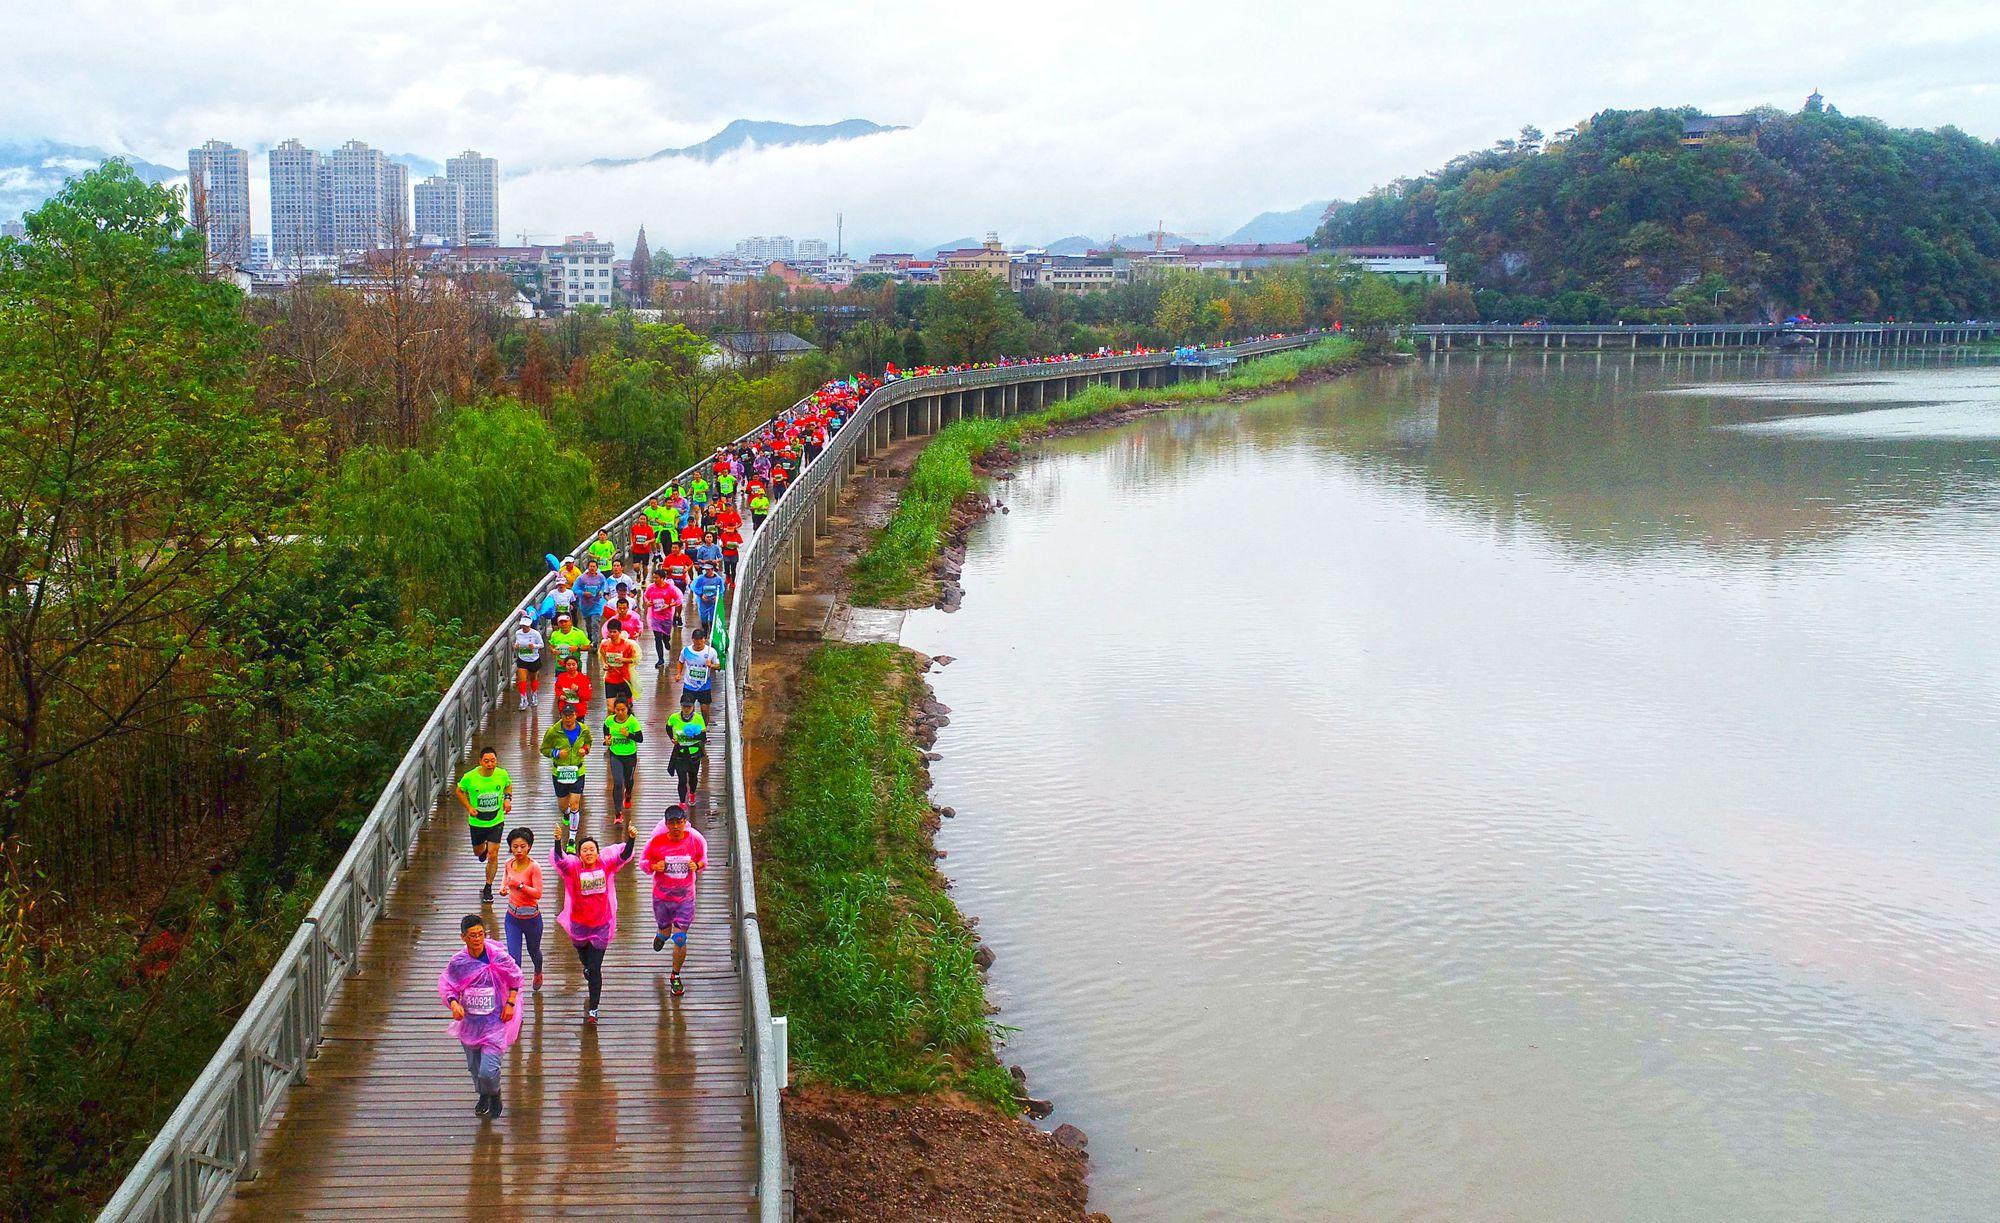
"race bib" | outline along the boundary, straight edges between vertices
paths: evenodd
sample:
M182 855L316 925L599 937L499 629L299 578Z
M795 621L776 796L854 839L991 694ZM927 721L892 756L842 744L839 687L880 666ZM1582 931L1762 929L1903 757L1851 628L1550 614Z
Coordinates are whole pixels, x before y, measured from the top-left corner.
M677 857L666 857L662 859L663 874L670 879L684 879L692 875L692 860L684 856Z
M585 896L603 894L606 889L607 876L605 870L598 869L581 872L578 877L579 893Z
M478 795L476 804L477 810L483 813L489 813L499 810L501 805L502 795L499 791L486 791Z
M467 987L460 995L460 1002L467 1015L473 1017L480 1017L491 1015L496 1010L496 989L489 985Z
M566 784L577 782L581 771L577 765L556 765L554 772L554 777L556 781Z

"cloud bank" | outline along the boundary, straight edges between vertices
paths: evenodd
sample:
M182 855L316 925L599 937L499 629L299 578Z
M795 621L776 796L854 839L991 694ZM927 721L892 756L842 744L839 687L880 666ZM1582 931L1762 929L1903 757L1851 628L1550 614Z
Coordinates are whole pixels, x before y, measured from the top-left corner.
M1797 103L1816 86L1844 110L1915 127L1952 123L1987 139L2000 135L2000 5L1910 0L1888 20L1878 4L1826 3L1800 10L1695 1L1653 10L1599 0L1530 9L1453 1L1361 7L1251 0L1234 5L1024 0L1004 6L764 2L702 6L441 1L419 8L368 0L333 6L179 0L39 6L0 0L0 66L16 90L0 117L0 139L40 137L105 147L181 165L188 146L215 136L258 151L290 135L326 149L350 137L436 159L472 146L502 159L504 231L552 234L591 230L626 245L642 221L657 248L709 252L751 232L833 237L835 212L845 212L850 249L916 245L994 229L1013 241L1151 227L1224 234L1261 210L1357 193L1534 123L1552 131L1606 106L1695 104L1716 111ZM708 164L670 161L603 171L581 163L697 142L737 117L824 123L853 116L912 129L841 145L761 151Z

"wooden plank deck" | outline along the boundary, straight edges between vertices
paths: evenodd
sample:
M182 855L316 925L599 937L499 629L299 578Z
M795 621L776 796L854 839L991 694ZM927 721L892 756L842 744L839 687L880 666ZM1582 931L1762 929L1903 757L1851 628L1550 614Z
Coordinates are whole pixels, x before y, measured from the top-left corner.
M554 714L547 673L537 709L519 712L511 690L478 741L495 747L516 785L512 826L532 826L544 875L545 989L521 994L526 1019L502 1069L505 1115L490 1123L472 1115L476 1095L436 992L436 976L457 948L460 917L482 911L497 939L505 903L478 901L484 868L471 856L463 811L449 794L426 826L385 914L367 936L357 975L344 984L327 1019L323 1050L260 1145L258 1178L240 1185L223 1215L234 1220L319 1219L614 1217L742 1220L755 1212L756 1144L742 1035L741 989L731 959L727 816L711 796L726 780L724 709L710 716L709 772L694 823L710 847L680 1000L667 993L671 950L651 951L650 879L633 866L616 876L621 925L606 959L599 1024L585 1026L582 966L555 920L561 884L546 862L557 814L546 765L535 750ZM635 676L635 713L646 725L633 814L642 842L674 795L664 722L676 695L652 667L649 641ZM600 747L593 754L583 828L605 838L611 799ZM596 679L589 721L601 740L602 683Z

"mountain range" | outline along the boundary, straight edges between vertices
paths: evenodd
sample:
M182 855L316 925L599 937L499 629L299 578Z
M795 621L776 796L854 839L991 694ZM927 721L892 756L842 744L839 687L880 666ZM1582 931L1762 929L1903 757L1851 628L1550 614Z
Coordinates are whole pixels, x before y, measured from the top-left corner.
M65 180L115 155L99 148L41 140L12 142L0 142L0 220L11 220L37 207L59 189ZM162 182L184 175L185 171L126 155L125 160L147 181Z
M878 124L865 119L849 119L830 124L802 125L779 122L738 119L731 122L715 135L694 145L663 149L639 158L599 158L585 164L594 167L617 167L676 158L689 158L712 163L730 153L749 148L767 148L836 143L905 129L899 126Z

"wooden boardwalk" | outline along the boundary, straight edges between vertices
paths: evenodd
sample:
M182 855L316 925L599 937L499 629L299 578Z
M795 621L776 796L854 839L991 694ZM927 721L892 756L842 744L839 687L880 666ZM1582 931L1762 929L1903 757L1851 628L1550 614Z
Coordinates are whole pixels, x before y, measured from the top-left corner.
M523 988L524 1025L502 1069L505 1115L492 1123L473 1116L476 1095L436 991L437 976L459 943L459 918L481 911L498 939L505 902L481 905L482 865L471 856L463 810L449 793L423 832L386 913L368 935L357 976L345 983L327 1019L324 1048L260 1147L260 1175L238 1187L224 1214L234 1220L603 1217L741 1220L753 1216L757 1162L753 1107L747 1096L741 987L731 961L728 817L709 796L727 780L722 710L710 715L709 770L694 823L710 847L680 1000L667 993L671 949L651 950L650 880L634 864L617 875L620 930L606 958L599 1024L583 1023L585 989L579 960L555 920L561 883L546 859L557 817L548 768L535 749L553 714L547 673L538 709L518 712L511 691L478 741L495 747L516 788L511 826L532 826L543 877L545 989ZM649 642L635 677L635 713L645 724L634 813L641 845L674 795L664 723L676 695L652 666ZM583 829L611 841L609 778L599 742L590 765ZM601 741L602 683L596 680L588 723Z

